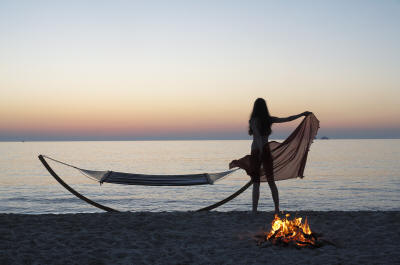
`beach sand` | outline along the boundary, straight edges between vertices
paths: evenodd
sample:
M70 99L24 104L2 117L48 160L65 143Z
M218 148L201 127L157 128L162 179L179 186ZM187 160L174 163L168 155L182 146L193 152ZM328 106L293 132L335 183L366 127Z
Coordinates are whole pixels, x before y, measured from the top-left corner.
M264 212L255 215L249 212L172 212L102 213L43 215L0 214L0 264L174 264L346 264L400 264L400 212L303 212L297 212L297 216L307 216L312 230L323 234L337 243L337 247L329 245L314 249L297 249L293 247L284 247L272 246L264 248L257 246L254 236L272 221L273 214Z

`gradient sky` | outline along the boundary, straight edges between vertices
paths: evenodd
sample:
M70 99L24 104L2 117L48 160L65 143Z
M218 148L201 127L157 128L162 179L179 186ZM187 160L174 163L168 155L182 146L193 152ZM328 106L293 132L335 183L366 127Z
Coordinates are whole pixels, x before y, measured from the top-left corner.
M272 115L285 116L309 110L315 113L321 122L320 136L326 135L333 138L400 138L400 1L102 1L3 1L0 6L0 140L157 139L227 139L246 138L247 123L253 102L258 96L266 99ZM293 129L296 122L273 127L275 137L281 137Z

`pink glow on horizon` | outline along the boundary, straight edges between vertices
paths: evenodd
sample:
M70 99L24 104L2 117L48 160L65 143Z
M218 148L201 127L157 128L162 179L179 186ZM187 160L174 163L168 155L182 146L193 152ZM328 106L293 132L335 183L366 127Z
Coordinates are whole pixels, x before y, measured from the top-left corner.
M23 119L3 119L3 123L0 126L0 131L12 133L14 132L23 133L62 135L67 135L72 134L86 136L108 136L113 135L135 137L140 137L147 136L154 137L166 135L189 135L194 134L221 133L232 132L244 135L247 135L247 127L248 113L244 111L240 116L230 116L226 117L220 113L218 116L209 115L188 117L184 115L170 114L168 113L155 115L139 116L125 117L110 115L85 116L81 115L76 117L66 116L62 117L49 115L45 117L31 117ZM346 128L346 130L353 130L383 128L396 128L388 121L376 120L372 122L367 120L335 120L331 121L330 123L316 113L321 122L321 128L328 129L337 129ZM297 125L300 120L285 124L277 124L273 126L274 132L290 131Z

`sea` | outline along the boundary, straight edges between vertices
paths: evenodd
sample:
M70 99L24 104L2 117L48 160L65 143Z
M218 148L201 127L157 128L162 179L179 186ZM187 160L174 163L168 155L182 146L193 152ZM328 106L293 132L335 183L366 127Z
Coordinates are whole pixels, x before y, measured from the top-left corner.
M51 176L38 159L40 153L82 168L96 170L110 170L134 173L157 174L184 174L226 171L230 161L242 157L250 152L251 140L195 140L191 141L112 141L28 142L0 142L0 213L42 214L84 213L102 212L74 196L64 188ZM315 140L311 147L303 178L277 181L281 210L290 211L310 210L317 211L385 211L400 210L400 139L379 139L341 140L332 139L328 140ZM219 201L232 194L248 182L249 178L243 170L237 171L213 185L170 187L129 186L114 184L100 184L86 177L75 169L50 161L49 163L63 180L83 195L97 202L121 211L147 211L158 212L181 211L194 211ZM216 209L218 211L251 211L251 187L235 199ZM273 203L268 184L262 182L259 206L259 211L273 211Z

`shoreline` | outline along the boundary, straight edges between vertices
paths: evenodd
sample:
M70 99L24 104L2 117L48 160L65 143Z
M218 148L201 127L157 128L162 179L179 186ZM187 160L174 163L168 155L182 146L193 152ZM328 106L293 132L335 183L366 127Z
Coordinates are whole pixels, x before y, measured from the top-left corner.
M398 250L400 239L400 211L299 211L296 216L307 217L311 230L323 234L337 243L337 247L328 245L314 249L300 249L274 246L263 248L257 246L254 236L269 227L273 217L273 212L262 212L255 214L244 212L139 212L105 213L51 214L34 215L30 214L0 214L0 264L67 264L71 263L92 264L255 264L288 264L292 263L309 264L365 263L392 264L400 261ZM289 212L294 217L297 212Z

